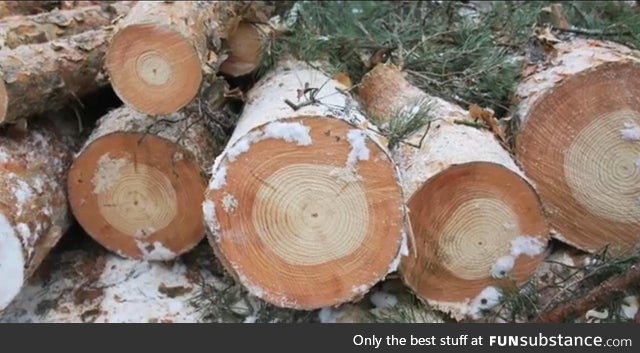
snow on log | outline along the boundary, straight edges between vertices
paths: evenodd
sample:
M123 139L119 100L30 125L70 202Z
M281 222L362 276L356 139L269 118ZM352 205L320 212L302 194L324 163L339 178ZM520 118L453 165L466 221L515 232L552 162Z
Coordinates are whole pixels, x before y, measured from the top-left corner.
M256 23L241 22L230 34L227 42L229 49L228 57L221 64L219 70L223 74L235 77L246 75L257 69L260 65L264 49L272 32L269 26Z
M397 171L386 149L367 128L372 127L356 110L355 102L339 90L338 84L319 71L297 61L284 61L249 92L243 114L225 150L216 160L203 207L206 222L213 235L208 239L227 269L254 295L278 306L299 309L310 309L336 305L362 296L377 282L396 269L404 242L405 211Z
M229 1L209 2L205 1L163 2L140 1L131 10L127 16L118 23L118 29L111 42L106 57L106 66L115 92L125 103L138 111L152 115L173 113L185 106L196 97L204 77L217 71L220 59L217 52L221 39L225 38L238 10L242 7L242 2Z
M50 12L29 16L12 16L0 20L0 49L13 49L21 45L41 43L81 33L88 30L93 30L110 25L113 20L129 12L130 6L114 3L100 6L79 7L67 10L54 10Z
M534 181L547 212L554 235L559 240L593 253L608 245L611 251L617 252L631 248L640 240L640 136L640 64L637 54L628 48L614 43L582 39L555 44L555 56L547 65L540 67L519 85L516 97L520 99L515 118L519 126L516 132L516 157L529 177Z
M69 118L52 115L46 122L46 127L38 120L25 135L11 136L7 130L0 137L0 187L3 191L0 195L0 311L9 304L18 293L24 282L32 274L69 226L70 221L65 190L65 181L67 168L71 161L75 141L72 136L75 136L62 121Z
M108 249L126 257L149 260L169 260L191 249L204 238L205 229L200 205L206 188L205 167L212 164L216 151L215 144L196 108L165 116L159 120L124 106L110 112L102 118L70 168L68 182L69 198L73 213L80 224L93 238Z
M404 109L408 112L424 109L436 120L410 136L407 140L417 146L426 134L420 149L402 143L392 153L402 172L402 183L410 212L409 217L412 228L409 256L403 258L400 268L404 281L420 297L435 307L450 314L458 320L466 316L477 317L482 309L496 303L499 296L498 283L508 277L521 284L533 273L540 262L548 240L548 231L537 195L509 155L489 131L456 123L457 120L468 120L470 115L466 111L441 99L429 96L410 84L398 68L390 64L377 66L362 80L358 94L365 110L382 124L394 117L407 116L399 113Z
M55 258L42 265L48 267L46 272L39 273L23 289L13 302L0 317L0 322L11 323L81 323L85 322L104 323L190 323L203 321L194 301L199 294L199 285L205 280L209 283L216 280L205 264L206 259L197 258L194 260L203 263L196 266L181 259L171 263L159 263L139 261L121 258L113 254L94 253L84 250L78 250L54 254Z
M95 30L50 42L20 46L12 50L0 50L0 120L0 124L10 122L20 118L27 118L43 112L62 108L69 103L108 84L102 68L104 54L107 46L108 30Z

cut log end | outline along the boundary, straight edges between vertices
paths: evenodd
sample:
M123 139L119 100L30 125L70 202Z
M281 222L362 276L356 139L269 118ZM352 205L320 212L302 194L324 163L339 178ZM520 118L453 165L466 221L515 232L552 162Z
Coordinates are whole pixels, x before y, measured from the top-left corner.
M192 101L197 94L202 80L202 74L201 63L197 52L188 40L180 33L153 24L129 25L114 36L106 55L106 66L109 73L114 90L122 100L135 109L141 112L154 115L171 113L177 111Z
M22 287L25 277L25 266L22 246L16 234L14 229L9 223L5 216L0 213L0 284L0 312L8 305L19 292Z
M515 173L500 165L486 162L472 162L448 168L427 181L408 201L415 251L403 259L400 270L406 283L422 298L457 317L476 314L472 307L473 300L489 287L497 286L506 279L511 279L520 284L531 276L542 259L548 238L548 230L538 197L530 185ZM471 307L463 306L470 303Z
M169 260L193 248L205 236L201 209L193 209L192 205L202 203L206 185L200 173L200 168L193 158L185 158L188 152L171 141L156 136L123 132L109 134L94 141L84 150L71 167L68 182L71 207L78 221L89 234L105 247L121 255L132 258L150 260Z
M264 44L264 36L258 28L252 24L243 22L239 24L235 31L230 35L228 40L229 50L229 56L220 66L219 71L224 74L234 77L246 75L252 72L259 67L262 55L262 51Z
M538 102L526 117L526 125L517 138L517 154L526 172L535 182L548 210L552 227L561 234L562 240L588 251L595 252L608 245L613 252L620 252L636 244L639 239L640 215L640 121L640 65L625 63L613 63L601 65L566 79Z
M216 169L205 198L203 209L209 227L215 233L211 241L230 271L255 295L278 306L300 309L312 309L340 304L362 295L390 271L390 265L398 255L403 237L404 212L401 193L393 163L384 151L362 131L339 119L324 117L297 117L273 122L254 129L227 149Z

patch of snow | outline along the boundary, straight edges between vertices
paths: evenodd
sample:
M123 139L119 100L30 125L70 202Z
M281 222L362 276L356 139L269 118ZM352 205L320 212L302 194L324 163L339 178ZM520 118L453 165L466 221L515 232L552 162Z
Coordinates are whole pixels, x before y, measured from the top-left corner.
M14 298L19 293L24 281L24 261L21 243L17 237L13 228L5 216L0 213L0 305L0 310L4 309Z
M542 240L539 237L523 235L516 238L511 241L511 255L516 257L525 254L531 257L536 256L542 253L546 246L546 242Z
M357 295L361 295L366 294L369 290L370 288L371 287L366 285L362 284L364 285L354 286L352 288L352 292Z
M234 211L235 211L238 206L238 202L236 198L232 195L227 193L225 193L222 200L222 204L225 211L225 212L230 213Z
M482 290L480 294L471 301L469 305L469 312L470 316L474 319L480 319L483 315L483 310L488 310L496 306L499 302L502 294L498 288L490 286Z
M640 127L638 124L631 122L626 122L628 123L624 123L624 129L620 130L623 139L629 141L640 141Z
M28 240L31 236L31 234L30 229L28 225L24 223L18 223L15 228L17 231L21 239L23 244L29 244Z
M623 299L623 302L620 308L620 313L621 317L632 320L634 319L639 309L639 304L637 296L628 296Z
M366 140L367 136L365 132L359 129L351 129L347 135L347 139L351 145L351 150L348 156L347 163L347 167L355 167L358 160L368 160L370 156L370 152L366 144Z
M407 240L407 234L403 231L400 247L398 254L394 260L391 263L388 270L387 274L397 271L398 268L401 262L402 257L410 255L409 254L409 252Z
M373 305L377 308L385 309L387 308L391 308L397 305L399 299L394 295L390 294L383 291L377 291L371 295L369 299Z
M318 314L318 317L321 323L336 323L337 321L338 312L337 311L332 309L332 308L325 307L320 310Z
M124 159L111 158L108 153L101 156L97 164L97 168L92 181L94 188L93 193L98 194L107 191L120 179L120 170L130 162Z
M243 153L247 152L249 149L251 144L260 140L263 134L263 131L252 131L248 133L227 150L226 155L230 161L234 161L237 157Z
M33 193L29 185L22 180L20 179L16 179L17 185L18 186L13 188L13 192L16 198L16 200L20 205L24 204L27 200L33 196Z
M225 186L226 185L226 181L227 169L225 165L221 165L217 170L213 172L213 177L210 183L209 188L209 189L214 190L218 190Z
M150 260L166 261L174 258L178 255L168 249L161 243L157 241L150 243L136 239L136 243L140 251L142 252L145 259Z
M310 128L300 123L294 122L274 122L267 125L264 130L264 138L282 139L288 142L296 142L299 146L312 145L312 140L309 134Z
M256 322L258 318L255 316L249 316L244 319L243 323L249 323L251 324L256 323Z
M506 277L508 273L512 270L515 263L515 257L511 255L507 255L497 259L493 264L491 270L491 276L494 278L502 278Z
M217 240L219 237L219 233L220 227L216 215L215 206L214 202L210 200L206 200L203 204L203 213L206 224Z

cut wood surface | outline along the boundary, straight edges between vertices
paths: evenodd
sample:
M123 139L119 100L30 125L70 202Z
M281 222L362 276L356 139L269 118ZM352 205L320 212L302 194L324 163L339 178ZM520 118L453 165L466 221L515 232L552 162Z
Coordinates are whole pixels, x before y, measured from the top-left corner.
M518 123L516 139L516 155L524 170L535 183L548 215L556 239L590 252L597 252L608 244L610 250L616 252L630 248L640 240L640 134L640 62L635 52L618 44L584 39L575 39L571 41L555 44L554 57L522 82L517 89L517 96L520 100L515 117Z
M115 3L98 6L79 7L67 10L54 10L50 12L28 16L14 16L0 19L0 49L13 49L21 45L41 43L81 33L88 30L93 30L110 25L112 21L126 14L130 10L130 5Z
M226 267L252 294L278 306L300 309L311 309L339 304L362 296L375 284L396 268L404 251L405 210L396 168L383 144L367 128L372 126L357 111L355 102L339 90L339 84L319 71L299 62L286 60L264 78L248 93L246 105L235 130L225 150L216 160L203 207L205 219L211 232L210 243Z
M108 249L126 257L149 260L169 260L191 249L204 238L205 230L201 208L196 206L202 203L206 184L205 173L214 160L216 149L212 138L196 108L165 116L160 120L137 112L127 107L121 107L110 112L102 118L74 162L69 172L68 186L71 208L81 226L96 240Z
M221 39L226 37L239 9L244 4L234 1L209 2L205 1L155 2L142 1L136 4L125 18L118 23L116 32L110 44L106 58L106 65L114 90L125 103L138 111L155 115L175 112L184 107L196 97L204 77L216 72L220 63L216 45L220 45Z
M9 304L18 293L24 282L32 274L69 226L70 222L65 189L66 170L71 161L76 136L68 126L69 117L63 117L52 114L43 125L40 120L30 128L26 135L20 134L12 136L5 130L0 137L0 221L0 311Z
M229 36L227 41L228 45L228 57L221 64L219 70L223 74L235 77L246 75L254 71L260 66L263 52L268 44L269 37L273 32L269 26L255 23L241 22Z
M458 320L467 316L478 317L482 309L496 304L500 295L498 287L502 281L511 280L521 283L531 276L542 258L548 238L548 231L537 195L522 173L491 132L455 122L470 120L469 114L464 110L441 99L429 96L410 84L398 67L390 64L376 66L362 81L358 93L364 108L380 124L388 123L390 119L407 118L410 112L426 111L434 121L411 135L407 141L420 148L401 143L392 153L401 170L403 187L410 211L409 216L412 228L409 256L403 258L400 269L404 281L420 297L435 307L450 314Z
M82 323L86 322L105 323L190 323L202 321L201 314L193 302L199 294L200 286L203 280L210 283L216 280L210 271L212 267L210 254L202 252L190 256L188 260L183 259L170 263L159 263L139 261L121 258L114 254L83 250L78 250L55 254L43 264L43 270L38 272L0 317L0 322L9 323Z
M103 60L107 45L108 30L95 30L50 42L20 46L12 50L0 50L0 115L0 124L10 122L20 118L29 118L45 111L59 109L73 101L108 84L102 68Z

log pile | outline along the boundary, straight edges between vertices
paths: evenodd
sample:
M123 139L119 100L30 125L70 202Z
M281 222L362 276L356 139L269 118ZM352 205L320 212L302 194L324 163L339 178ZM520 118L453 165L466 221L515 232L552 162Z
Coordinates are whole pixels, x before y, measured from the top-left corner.
M410 83L401 67L377 59L354 87L349 79L333 80L320 63L308 63L286 56L271 61L268 51L279 30L267 20L271 10L261 2L7 1L0 6L0 322L32 321L99 322L192 322L202 320L193 304L199 284L221 280L211 270L219 265L250 297L284 309L321 310L314 316L325 322L367 321L371 310L386 316L406 287L422 301L420 321L479 320L503 299L504 292L551 273L542 260L561 253L549 245L552 238L593 255L607 247L613 255L634 248L640 240L640 58L632 49L609 42L572 38L552 44L548 57L526 66L515 96L513 123L508 137L490 112L472 105L467 109L428 94ZM638 281L637 260L629 271L605 282L571 304L546 308L537 321L558 321L580 315ZM84 100L96 92L120 98L119 106L86 123ZM56 251L73 221L98 251ZM419 116L426 121L400 138L389 132ZM236 118L229 118L229 97L243 98ZM277 63L262 78L254 77L266 61ZM231 86L243 80L251 81L246 92ZM383 288L390 283L398 284L392 295ZM506 143L511 137L516 141L512 151Z

